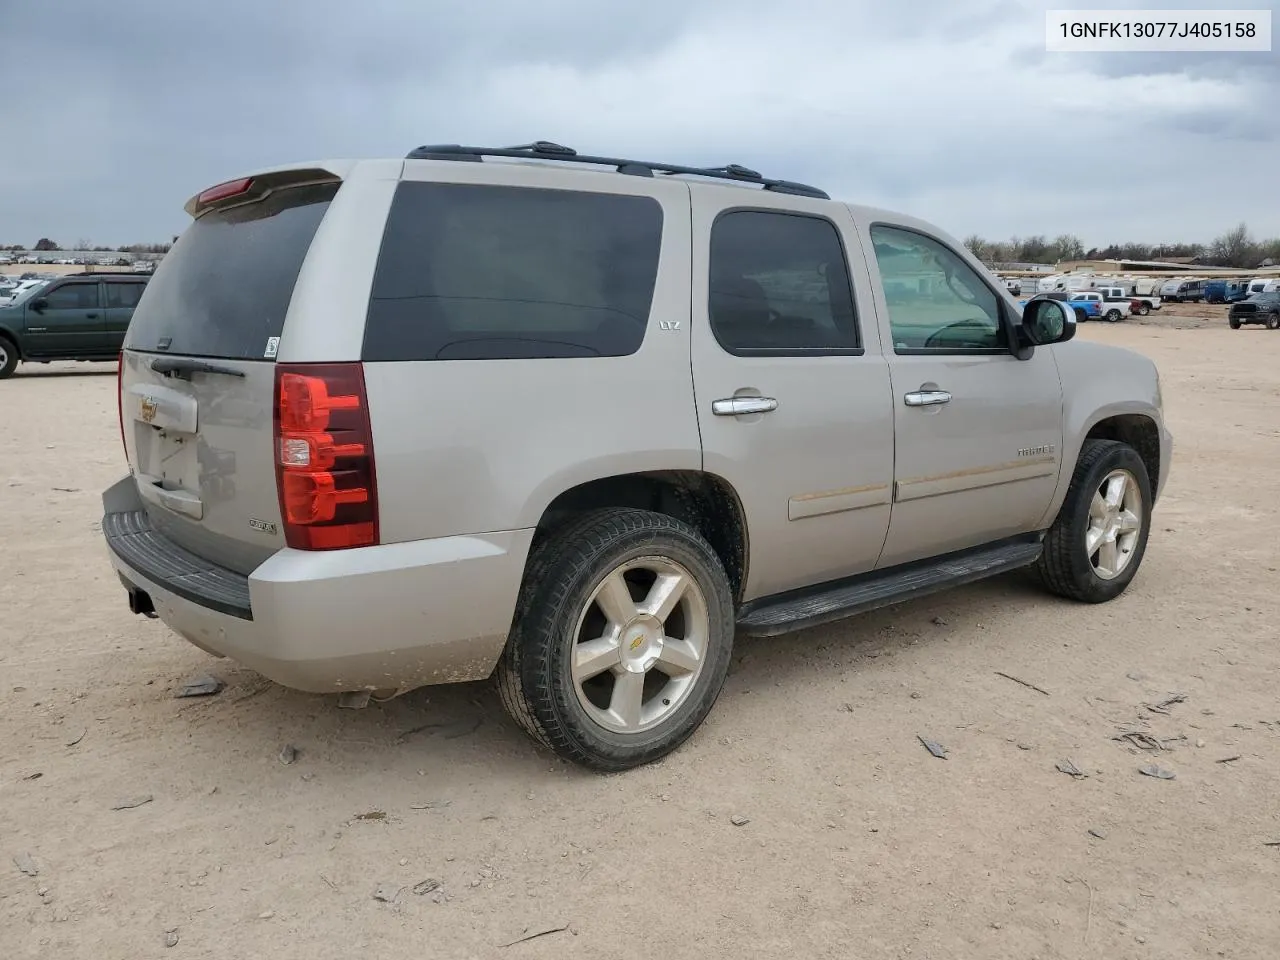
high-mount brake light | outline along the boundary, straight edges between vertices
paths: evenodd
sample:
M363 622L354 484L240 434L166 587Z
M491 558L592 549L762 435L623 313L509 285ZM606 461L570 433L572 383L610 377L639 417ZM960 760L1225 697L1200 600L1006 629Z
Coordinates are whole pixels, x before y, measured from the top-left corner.
M241 178L239 179L225 182L206 189L198 195L198 203L202 205L216 202L231 197L237 196L247 192L250 188L253 182L252 178Z
M372 545L378 543L378 510L372 439L362 367L359 363L276 365L275 442L277 484L286 541L290 547L307 550L329 550Z

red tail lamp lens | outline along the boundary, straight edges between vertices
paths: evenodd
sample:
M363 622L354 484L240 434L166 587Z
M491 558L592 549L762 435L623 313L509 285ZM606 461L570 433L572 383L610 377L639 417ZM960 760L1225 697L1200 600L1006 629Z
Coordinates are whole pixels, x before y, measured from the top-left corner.
M372 545L378 543L378 513L372 439L362 368L359 363L335 364L276 365L276 464L281 512L287 544L295 549L324 550Z
M337 410L358 410L362 399L357 395L331 396L328 382L320 376L286 373L280 376L280 408L281 429L287 432L318 433L327 429L331 413Z

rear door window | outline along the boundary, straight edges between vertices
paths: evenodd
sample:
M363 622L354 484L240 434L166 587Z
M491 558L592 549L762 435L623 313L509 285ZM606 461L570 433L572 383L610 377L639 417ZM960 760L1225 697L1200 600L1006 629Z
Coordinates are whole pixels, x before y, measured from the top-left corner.
M386 226L365 328L364 361L483 359L625 356L639 350L648 324L661 246L662 208L654 198L600 193L499 186L406 182L399 185Z
M756 355L858 351L860 344L848 268L838 230L831 221L819 217L771 211L737 210L721 214L714 222L710 236L708 310L713 334L725 350L736 355Z
M191 356L247 360L274 357L272 338L279 338L302 263L338 185L320 184L277 190L258 202L207 212L193 223L165 257L151 279L131 321L124 347L142 351L160 351Z
M106 307L111 308L132 308L137 306L145 287L143 283L112 282L106 284Z

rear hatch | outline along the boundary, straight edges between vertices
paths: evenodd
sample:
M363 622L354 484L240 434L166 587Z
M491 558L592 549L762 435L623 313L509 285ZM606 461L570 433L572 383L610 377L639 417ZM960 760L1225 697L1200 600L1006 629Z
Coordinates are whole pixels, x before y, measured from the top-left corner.
M289 305L305 256L340 184L322 171L295 170L211 188L187 206L196 218L159 265L135 311L126 336L120 371L120 416L127 457L152 526L188 550L220 566L246 575L286 544L277 489L274 433L275 363Z

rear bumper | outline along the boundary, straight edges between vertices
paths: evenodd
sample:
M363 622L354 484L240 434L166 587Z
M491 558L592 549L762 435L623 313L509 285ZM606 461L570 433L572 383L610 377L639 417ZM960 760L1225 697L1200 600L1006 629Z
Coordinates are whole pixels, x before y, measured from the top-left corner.
M404 690L430 684L481 679L491 674L509 633L533 530L517 530L325 552L280 550L246 577L208 565L149 527L131 477L124 479L104 493L104 529L111 563L127 587L136 613L151 610L171 629L206 652L235 659L282 685L305 691Z

